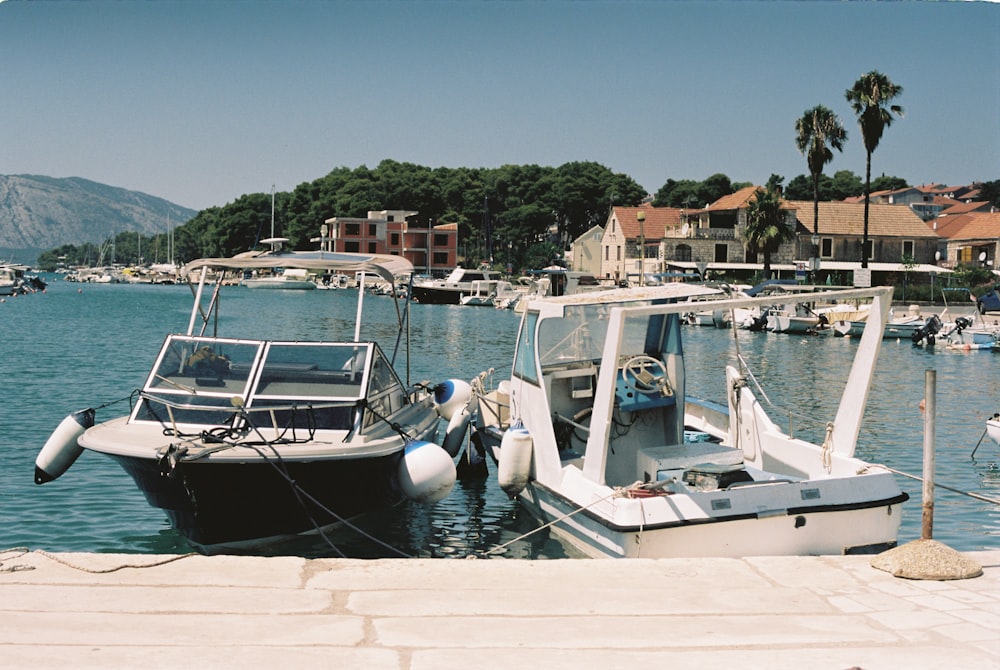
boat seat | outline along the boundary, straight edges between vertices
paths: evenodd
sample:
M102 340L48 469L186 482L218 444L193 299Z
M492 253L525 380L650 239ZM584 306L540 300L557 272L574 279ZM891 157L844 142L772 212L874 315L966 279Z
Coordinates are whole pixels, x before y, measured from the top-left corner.
M716 466L742 466L744 454L741 450L711 442L696 442L690 443L641 448L637 454L638 476L642 481L656 481L669 478L695 466L710 464Z

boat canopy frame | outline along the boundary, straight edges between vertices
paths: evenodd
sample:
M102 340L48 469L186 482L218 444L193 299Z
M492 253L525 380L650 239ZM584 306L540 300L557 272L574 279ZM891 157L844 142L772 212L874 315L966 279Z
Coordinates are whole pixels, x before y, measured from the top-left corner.
M406 384L411 385L410 362L409 321L414 266L404 257L386 254L369 254L321 251L292 251L269 250L247 252L231 257L203 258L192 261L180 268L179 275L186 280L192 292L194 300L186 334L190 336L204 336L211 322L213 326L213 337L218 337L218 321L221 291L229 272L238 273L248 270L291 268L318 272L359 276L357 309L355 321L354 342L361 342L361 321L365 289L364 277L368 274L376 275L394 286L401 277L409 276L404 306L400 306L400 297L393 291L392 296L396 313L397 327L396 341L390 356L390 364L394 366L401 347L405 346L406 362ZM210 274L214 274L214 283L208 306L204 305L204 293ZM200 331L194 332L200 317Z

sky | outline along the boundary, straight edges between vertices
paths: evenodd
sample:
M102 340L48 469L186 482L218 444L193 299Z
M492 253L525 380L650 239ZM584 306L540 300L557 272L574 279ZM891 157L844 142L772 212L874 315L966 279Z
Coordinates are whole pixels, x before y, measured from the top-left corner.
M224 205L247 193L289 191L341 167L377 166L384 159L435 167L493 168L508 164L556 165L590 160L631 177L652 194L669 179L702 180L721 171L734 181L764 184L772 173L789 180L809 170L796 148L794 123L806 110L821 103L838 114L849 140L825 171L849 170L864 178L865 154L857 122L844 94L863 73L878 69L903 88L904 117L891 124L873 155L872 174L899 176L911 184L942 183L953 185L1000 178L1000 4L971 2L846 3L842 2L415 1L411 2L101 1L0 1L0 173L76 177L143 192L195 209Z

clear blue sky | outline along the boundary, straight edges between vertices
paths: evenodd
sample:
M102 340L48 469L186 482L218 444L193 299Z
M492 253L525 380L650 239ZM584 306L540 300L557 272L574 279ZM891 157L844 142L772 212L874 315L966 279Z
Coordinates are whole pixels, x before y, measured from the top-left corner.
M560 165L570 161L596 161L655 192L668 178L700 180L721 171L735 181L765 182L772 172L790 179L808 170L794 143L794 122L807 109L822 103L838 114L850 134L845 150L826 168L864 174L864 145L843 92L863 73L877 68L903 87L904 117L888 129L873 159L873 173L899 176L914 184L941 182L955 185L1000 178L1000 5L985 3L699 2L89 2L11 2L0 2L0 174L76 176L144 192L196 209L225 204L246 193L290 190L340 167L375 166L385 158L435 167L494 167L506 164Z

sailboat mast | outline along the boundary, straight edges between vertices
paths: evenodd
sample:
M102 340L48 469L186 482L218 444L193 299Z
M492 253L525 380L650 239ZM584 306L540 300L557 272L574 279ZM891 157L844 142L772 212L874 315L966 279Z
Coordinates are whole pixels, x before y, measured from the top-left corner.
M275 210L275 186L276 185L272 184L271 196L271 226L270 237L273 239L275 236L274 226Z

